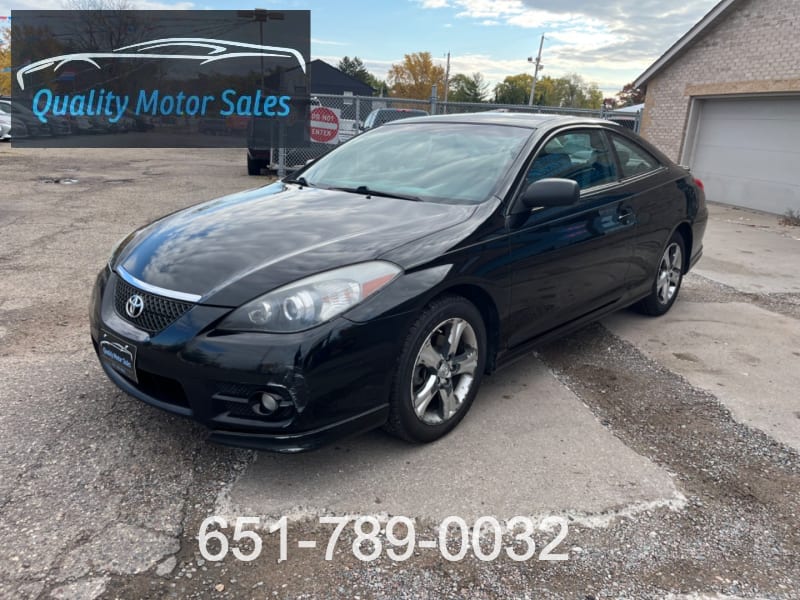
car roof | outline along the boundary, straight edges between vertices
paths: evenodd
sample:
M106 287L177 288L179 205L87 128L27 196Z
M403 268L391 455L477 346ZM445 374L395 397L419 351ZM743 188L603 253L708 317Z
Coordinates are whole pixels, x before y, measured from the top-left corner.
M423 109L412 108L396 107L383 107L381 108L377 108L372 112L383 111L409 112L423 112L427 114L427 111Z
M577 124L601 124L619 128L619 125L609 121L595 118L534 113L515 113L487 111L476 113L462 113L409 118L400 122L404 124L439 122L483 124L508 125L533 129L558 127L562 125Z

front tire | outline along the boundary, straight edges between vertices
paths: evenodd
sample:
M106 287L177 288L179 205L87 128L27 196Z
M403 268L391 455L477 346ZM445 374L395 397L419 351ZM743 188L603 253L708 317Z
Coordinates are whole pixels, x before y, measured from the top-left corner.
M486 329L481 314L473 304L460 296L445 296L430 303L422 312L408 333L395 371L390 398L390 414L385 429L391 434L411 442L426 443L441 438L452 430L467 413L476 395L482 379L487 357Z
M676 232L669 240L660 260L657 268L651 294L639 302L635 307L640 312L652 316L660 316L666 313L672 306L677 298L682 283L685 262L684 258L686 251L683 236Z

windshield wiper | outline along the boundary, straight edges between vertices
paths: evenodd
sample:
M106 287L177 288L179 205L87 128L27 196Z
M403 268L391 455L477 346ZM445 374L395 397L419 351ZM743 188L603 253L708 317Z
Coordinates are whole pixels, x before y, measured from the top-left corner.
M295 179L293 178L286 178L282 180L285 183L297 184L304 187L315 187L308 183L305 177L301 176Z
M424 201L419 196L409 195L372 189L365 185L362 185L355 188L341 187L331 187L326 189L338 191L345 191L345 192L361 194L368 196L375 196L416 201Z

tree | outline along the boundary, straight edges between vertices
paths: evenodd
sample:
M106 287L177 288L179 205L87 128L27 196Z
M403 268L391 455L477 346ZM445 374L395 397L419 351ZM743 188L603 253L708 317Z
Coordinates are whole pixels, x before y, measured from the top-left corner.
M635 88L633 83L629 83L624 86L620 92L615 95L619 98L619 104L623 107L631 106L645 102L645 92L639 88Z
M596 84L586 82L580 75L572 74L565 77L557 78L546 76L537 82L534 100L535 105L569 108L586 108L599 109L603 104L603 94Z
M411 54L405 54L402 64L393 64L389 70L387 80L390 87L392 96L419 99L429 99L433 85L437 85L437 96L441 99L444 95L445 69L433 62L430 52L420 52Z
M386 82L379 79L370 73L369 78L367 82L373 89L378 96L388 96L389 92L389 88Z
M379 79L369 72L363 62L359 57L355 56L352 59L345 55L338 63L338 69L350 76L370 86L379 95L383 96L388 94L388 88L385 82Z
M0 95L11 95L11 59L10 36L10 29L7 28L2 31L0 38Z
M558 89L558 80L548 76L543 76L537 83L534 98L534 104L541 106L560 106L561 100Z
M533 76L526 73L508 76L500 83L495 86L494 90L495 98L495 102L505 104L528 104L530 92L533 80Z
M602 107L604 100L603 92L598 87L596 83L590 83L586 90L586 98L584 107L588 108L597 109Z
M364 83L369 85L369 79L371 76L360 57L354 56L352 59L345 55L338 63L338 69L344 73Z
M449 82L449 91L448 100L455 102L468 102L479 103L485 101L488 88L483 76L479 71L470 76L463 74L456 74Z

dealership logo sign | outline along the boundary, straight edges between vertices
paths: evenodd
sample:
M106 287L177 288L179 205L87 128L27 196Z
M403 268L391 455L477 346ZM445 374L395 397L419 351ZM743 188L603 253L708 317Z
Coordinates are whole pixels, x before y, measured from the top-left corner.
M268 143L278 140L293 147L307 144L310 100L307 62L310 51L310 11L120 11L15 11L12 29L13 57L12 119L39 133L20 140L26 146L46 147L50 136L71 136L57 146L105 147L225 147L249 145L249 137L257 135ZM133 136L103 137L103 134L137 133Z

